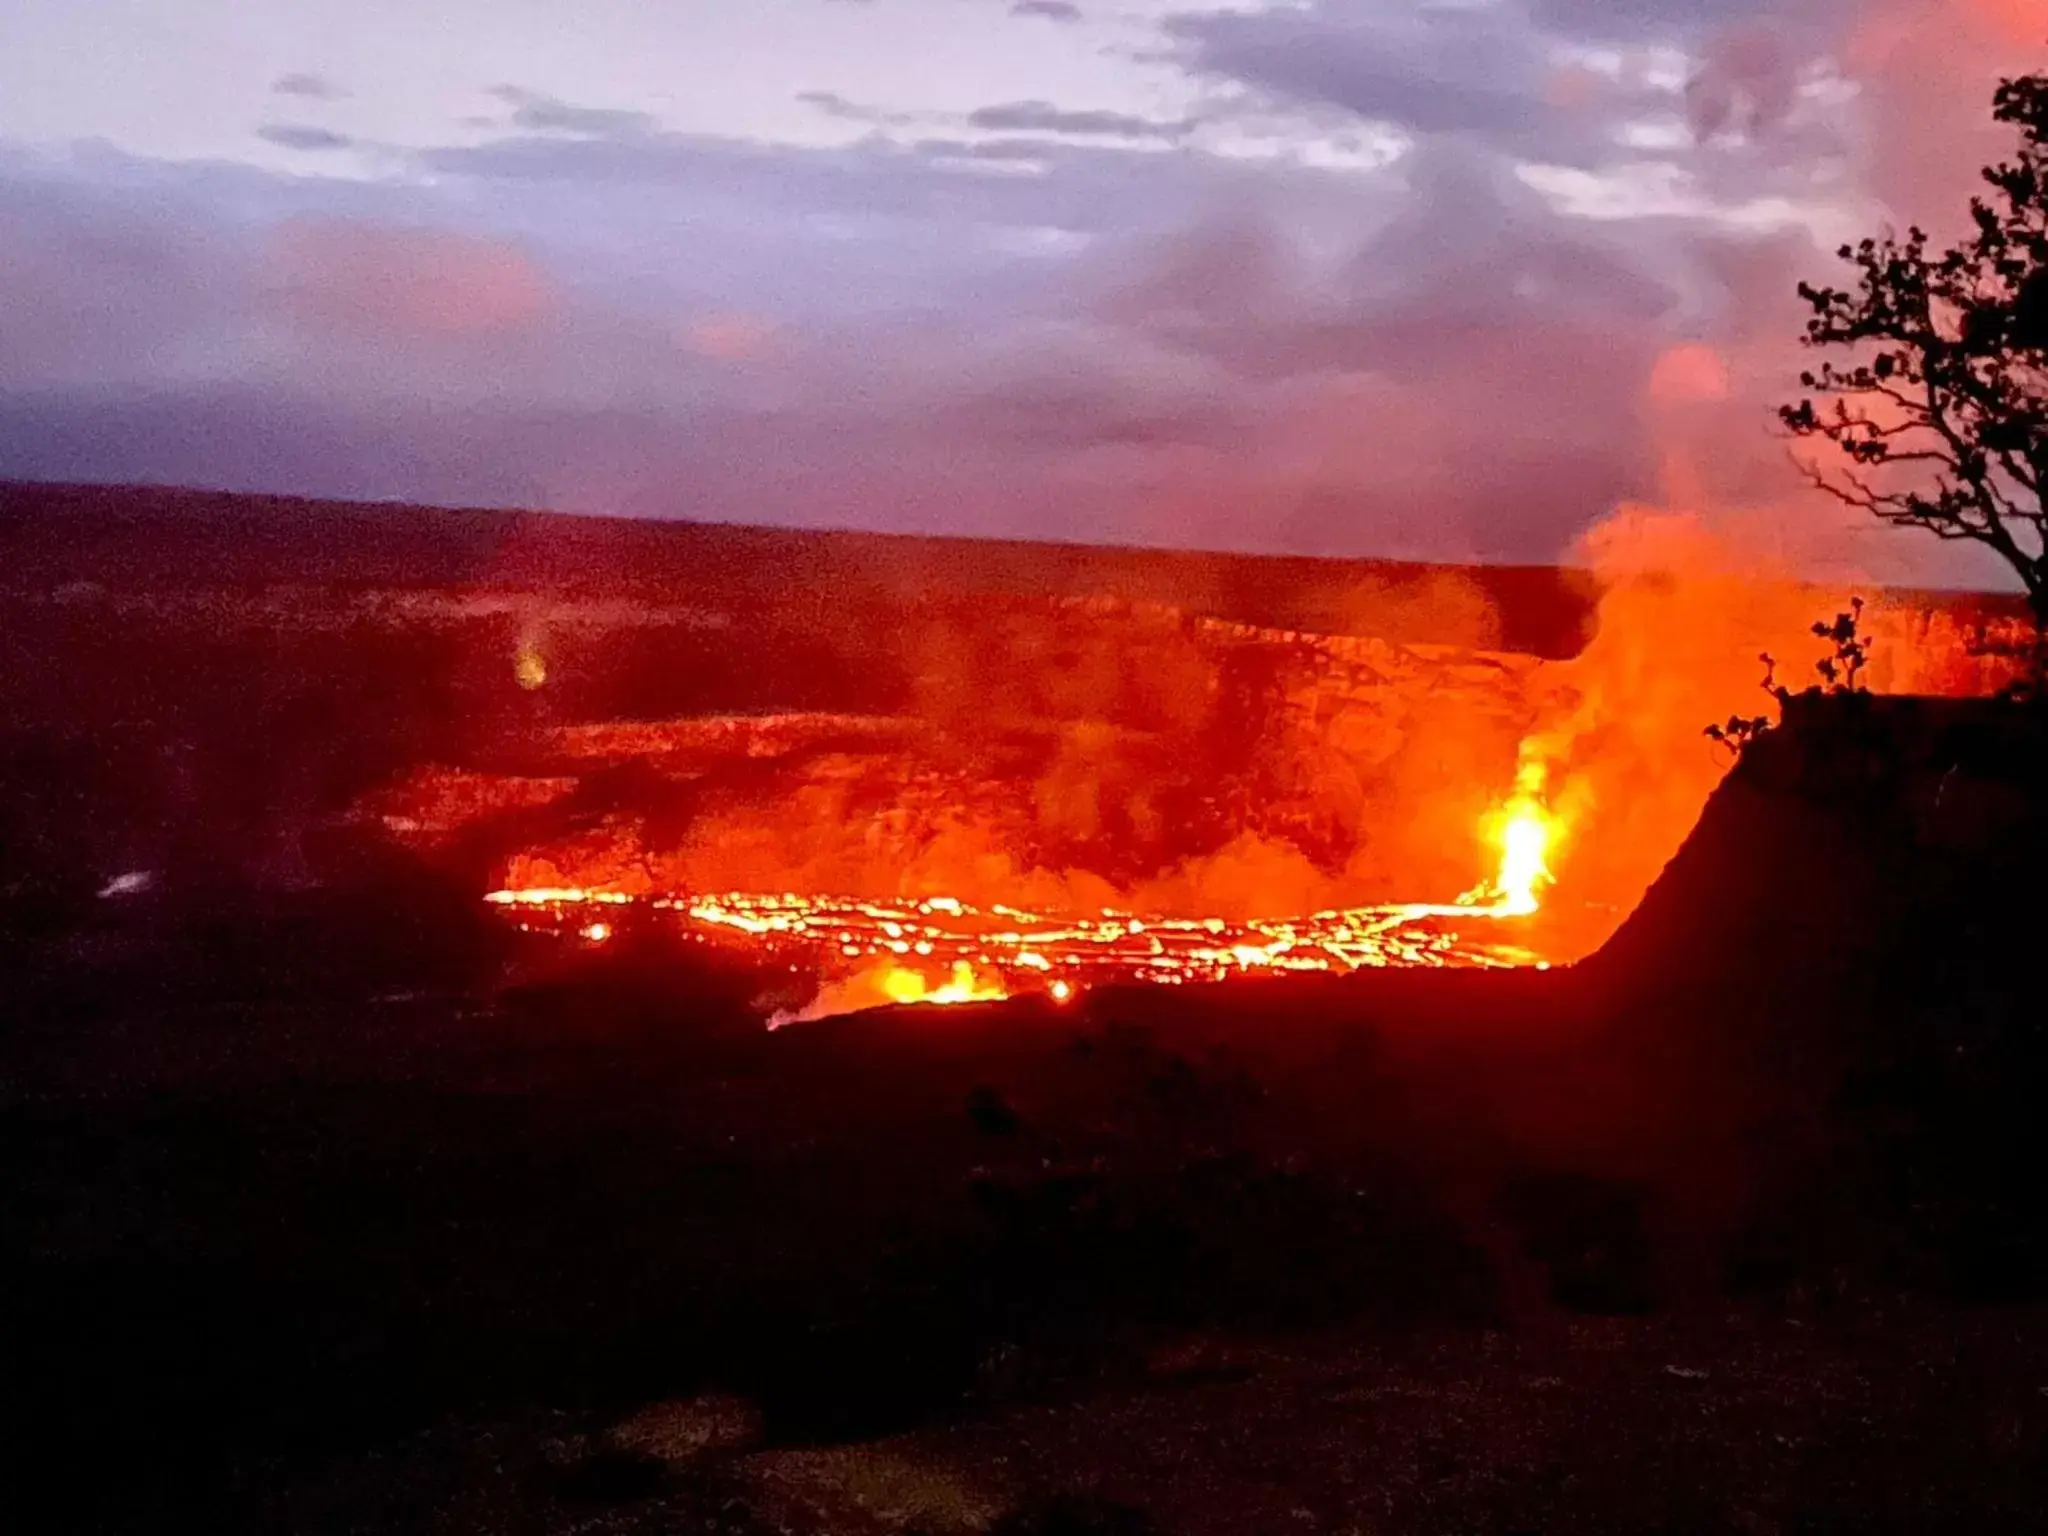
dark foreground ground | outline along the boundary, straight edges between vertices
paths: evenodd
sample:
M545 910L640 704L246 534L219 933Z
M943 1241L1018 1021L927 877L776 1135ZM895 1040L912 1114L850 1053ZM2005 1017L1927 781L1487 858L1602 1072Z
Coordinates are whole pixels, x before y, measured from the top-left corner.
M1163 1358L1148 1375L1051 1404L1004 1407L919 1431L848 1445L696 1449L713 1426L746 1422L717 1403L655 1405L621 1419L592 1414L442 1426L372 1455L342 1456L270 1485L234 1518L279 1529L865 1532L898 1530L1048 1532L1812 1532L1995 1531L2039 1528L2044 1445L2043 1356L2036 1314L1948 1317L1876 1314L1834 1325L1742 1318L1687 1328L1660 1321L1592 1320L1564 1327L1401 1340L1354 1335L1209 1347L1219 1364L1204 1368L1200 1346Z
M1089 1531L1998 1531L2048 1528L2048 1203L2039 1191L2043 1023L2036 986L2043 738L2019 712L1818 700L1748 758L1621 937L1587 966L1547 975L1404 975L845 1019L764 1036L743 1014L748 985L631 935L580 970L509 952L466 894L395 869L354 889L104 906L107 916L14 931L0 1141L10 1528L354 1530Z
M361 1004L352 1061L335 1045L351 1009L163 1013L183 1038L109 1093L43 1095L6 1113L9 1463L18 1528L467 1531L1988 1531L2041 1529L2048 1479L2048 1315L2012 1274L1947 1270L1954 1239L1917 1236L1890 1192L1845 1199L1841 1234L1780 1233L1764 1255L1745 1226L1754 1195L1713 1174L1695 1188L1665 1161L1699 1130L1662 1140L1607 1097L1638 1090L1641 1066L1604 1091L1556 1052L1517 1052L1499 1076L1474 1071L1470 1040L1447 1061L1387 1059L1358 1025L1320 1029L1218 996L1184 1029L1085 1018L863 1019L717 1052L616 1033L618 1001L584 994L461 1020L445 1002ZM1650 1149L1636 1177L1618 1176L1608 1138ZM1602 1121L1602 1134L1560 1138L1550 1116ZM1499 1100L1524 1090L1541 1102L1525 1120Z

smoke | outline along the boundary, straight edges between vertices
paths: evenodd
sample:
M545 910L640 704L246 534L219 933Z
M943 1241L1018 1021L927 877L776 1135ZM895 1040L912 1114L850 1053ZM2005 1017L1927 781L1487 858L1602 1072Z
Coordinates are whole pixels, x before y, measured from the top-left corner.
M1730 290L1752 312L1715 345L1687 344L1666 351L1650 374L1643 410L1663 482L1660 506L1624 505L1580 539L1576 556L1597 573L1604 588L1595 638L1581 656L1557 669L1566 707L1531 738L1526 751L1544 765L1568 839L1556 862L1563 888L1611 906L1632 903L1683 840L1728 761L1701 733L1706 723L1773 712L1760 684L1769 654L1780 682L1798 689L1816 682L1812 663L1825 647L1810 631L1860 594L1876 599L1864 614L1874 658L1865 680L1874 690L1947 694L1986 693L2013 681L2013 662L1989 654L1964 620L1903 597L1880 597L1875 579L1917 571L1996 584L1995 562L1935 549L1930 540L1885 539L1871 523L1792 483L1790 475L1732 475L1727 466L1785 457L1760 428L1769 404L1794 393L1796 317L1784 312L1794 276L1833 277L1820 253L1797 245L1768 252ZM1917 222L1942 238L1962 229L1981 166L2006 154L2010 140L1989 118L1995 80L2036 64L2048 17L2032 0L1884 0L1864 7L1826 49L1861 94L1862 150L1855 166L1869 228ZM1768 141L1797 113L1799 66L1783 32L1750 25L1726 31L1708 47L1688 98L1696 134Z
M1539 764L1564 836L1551 861L1567 914L1577 914L1563 945L1576 953L1591 949L1626 915L1690 831L1730 759L1703 735L1707 724L1770 713L1770 699L1761 689L1767 652L1789 673L1816 647L1809 628L1829 599L1772 571L1762 552L1744 545L1737 530L1697 513L1628 506L1588 534L1579 551L1604 584L1596 636L1581 656L1554 668L1555 710L1524 745L1527 760Z
M2010 148L2009 132L1990 121L1989 98L1997 79L2040 67L2048 36L2048 17L2034 0L1892 0L1867 7L1841 44L1845 62L1867 93L1870 142L1864 174L1870 191L1901 227L1916 222L1944 239L1966 228L1968 196L1979 189L1975 169L2002 157Z
M1731 763L1729 752L1703 735L1707 725L1776 714L1767 683L1803 689L1821 681L1815 665L1830 649L1813 631L1861 597L1870 599L1862 627L1875 659L1862 682L1874 691L1981 696L2017 680L2017 660L1985 653L1982 636L1955 615L1903 594L1885 594L1863 563L1869 530L1802 496L1752 503L1724 501L1709 465L1727 450L1726 407L1775 355L1767 345L1732 357L1703 343L1668 350L1649 375L1644 409L1663 475L1661 505L1625 504L1582 536L1574 552L1602 587L1595 636L1580 656L1549 669L1556 691L1523 749L1565 831L1551 865L1568 897L1553 942L1565 954L1582 955L1603 942L1677 850Z
M1707 45L1699 68L1687 89L1686 102L1690 124L1697 139L1710 140L1727 133L1745 139L1757 139L1782 126L1795 107L1798 61L1776 29L1759 23L1729 29Z

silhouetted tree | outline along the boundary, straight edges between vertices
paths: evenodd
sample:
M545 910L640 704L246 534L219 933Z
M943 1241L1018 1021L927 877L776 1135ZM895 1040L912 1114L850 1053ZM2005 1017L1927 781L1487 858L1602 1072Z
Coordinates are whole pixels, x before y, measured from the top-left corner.
M1816 396L1781 408L1781 420L1797 437L1826 439L1847 461L1839 467L1804 466L1814 483L1840 500L1895 525L1923 527L1941 539L1976 541L1997 553L2022 580L2034 618L2039 661L2048 624L2048 519L2042 500L2048 480L2048 74L2002 82L1993 101L1995 118L2020 130L2018 156L1982 172L1994 195L1972 199L1973 233L1955 248L1936 253L1921 228L1841 247L1840 256L1857 270L1851 289L1799 285L1811 310L1804 343L1810 347L1855 349L1851 363L1824 362L1800 380Z

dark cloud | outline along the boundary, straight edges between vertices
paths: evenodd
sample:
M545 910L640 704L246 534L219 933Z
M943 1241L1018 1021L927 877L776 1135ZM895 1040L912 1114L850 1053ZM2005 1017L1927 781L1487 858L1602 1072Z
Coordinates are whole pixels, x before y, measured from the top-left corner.
M996 131L1049 133L1059 135L1133 139L1171 139L1186 131L1184 123L1160 121L1112 111L1062 109L1046 101L1031 100L991 105L972 112L968 120L970 127Z
M1014 0L1010 7L1011 14L1022 17L1037 17L1064 23L1074 23L1083 19L1083 14L1079 6L1068 0Z
M875 127L900 127L909 125L917 120L916 114L882 108L854 101L835 92L824 90L811 90L798 93L796 99L829 117L840 120L860 123Z
M1562 35L1612 41L1679 40L1709 35L1727 27L1771 18L1782 23L1809 22L1841 30L1870 8L1860 0L1531 0L1528 13L1539 26Z
M225 243L224 232L167 212L167 200L47 182L0 182L0 289L9 295L9 323L0 329L0 393L37 394L149 385L165 360L186 353L203 339L230 335L251 304L254 286Z
M1650 345L1689 275L1629 240L1627 233L1567 218L1494 161L1454 145L1425 147L1410 170L1409 192L1396 218L1343 265L1336 283L1350 304L1376 324L1479 334L1496 325L1508 336L1534 316L1547 323L1638 331Z
M301 151L334 151L351 147L355 141L348 136L312 124L263 124L255 130L258 137L270 143L286 148Z
M1186 65L1199 74L1241 84L1282 100L1322 104L1425 132L1477 131L1493 135L1530 137L1545 127L1544 65L1529 36L1512 20L1472 9L1404 11L1400 15L1327 1L1312 7L1187 13L1168 18L1165 30L1182 48Z
M1409 549L1498 558L1551 558L1594 508L1652 486L1655 462L1635 409L1688 273L1668 271L1556 215L1513 181L1497 181L1469 161L1439 156L1411 171L1410 199L1401 215L1335 265L1307 275L1284 229L1238 222L1162 248L1152 271L1110 293L1098 310L1124 347L1202 358L1235 389L1237 436L1206 443L1245 469L1240 487L1225 494L1237 473L1185 466L1183 493L1209 505L1209 517L1259 520L1246 510L1268 495L1276 523L1267 536L1290 547L1335 551L1366 528Z
M1840 42L1845 5L1832 0L1793 0L1768 8L1742 0L1632 0L1618 8L1559 0L1524 11L1465 7L1379 9L1330 0L1266 10L1186 12L1167 18L1165 30L1183 67L1225 90L1227 98L1385 122L1418 136L1461 136L1507 158L1596 170L1645 157L1630 141L1643 125L1680 124L1696 137L1755 150L1776 139L1776 156L1751 155L1738 169L1747 176L1796 160L1809 167L1838 147L1807 133L1796 142L1781 141L1794 116L1802 73ZM1692 71L1688 89L1668 78L1673 63ZM1711 176L1727 173L1726 161L1689 168ZM1642 44L1666 49L1655 71Z
M1731 28L1708 41L1687 91L1688 120L1697 138L1710 139L1729 133L1748 139L1757 139L1778 129L1793 111L1801 62L1786 36L1765 23Z
M511 107L511 126L527 132L560 133L595 139L630 138L657 132L660 124L650 115L642 112L573 105L546 94L514 85L499 85L489 93Z
M698 233L715 228L745 240L764 239L782 267L800 266L807 250L828 249L843 275L852 273L869 249L897 261L912 253L967 271L985 238L1001 232L1058 229L1078 235L1144 239L1184 224L1190 207L1233 197L1263 197L1340 207L1382 193L1354 178L1247 162L1061 139L979 145L944 137L903 143L875 136L844 147L802 148L672 133L631 140L584 140L528 135L422 153L423 169L510 197L560 199L637 219L649 196L689 200ZM1043 175L1003 174L1003 164L1026 154L1045 168Z
M345 98L349 93L323 75L310 72L296 72L283 75L274 82L271 88L274 94L316 101L330 101Z

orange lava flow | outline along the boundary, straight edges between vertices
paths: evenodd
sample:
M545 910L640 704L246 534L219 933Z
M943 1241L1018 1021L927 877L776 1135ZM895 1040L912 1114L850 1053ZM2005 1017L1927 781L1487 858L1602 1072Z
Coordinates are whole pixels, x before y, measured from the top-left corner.
M1064 1003L1085 987L1114 982L1169 984L1220 981L1234 976L1348 972L1387 967L1499 968L1545 965L1538 955L1504 938L1500 924L1535 914L1559 827L1540 801L1540 775L1525 774L1513 798L1491 815L1484 830L1499 855L1495 876L1454 903L1400 903L1323 911L1296 917L1240 921L1149 916L1106 910L1085 917L1032 913L1004 905L977 906L945 897L890 902L828 895L742 893L654 896L572 887L496 890L485 898L525 928L604 941L614 927L593 915L609 908L638 907L669 915L689 937L773 960L807 958L827 978L817 1002L777 1023L884 1006L961 1004L1036 993Z

